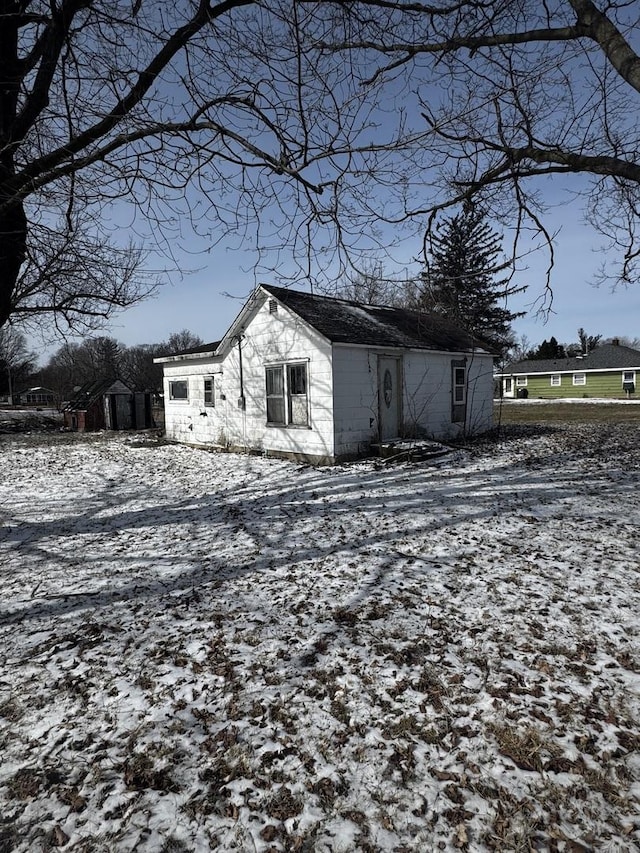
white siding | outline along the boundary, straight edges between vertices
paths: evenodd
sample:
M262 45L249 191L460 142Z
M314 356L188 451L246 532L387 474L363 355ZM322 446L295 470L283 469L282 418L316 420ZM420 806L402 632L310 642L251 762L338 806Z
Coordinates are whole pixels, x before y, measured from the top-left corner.
M379 355L402 356L403 397L402 432L406 435L428 436L438 439L454 438L466 428L467 433L483 432L492 426L492 402L493 376L491 355L466 354L468 376L466 424L452 422L452 361L465 359L465 354L383 350L339 345L334 347L333 368L336 455L349 455L363 452L369 444L378 440L378 403L377 382L378 360Z
M226 354L215 361L201 359L164 363L166 437L178 441L250 449L259 451L311 456L320 459L332 459L334 454L333 433L333 410L331 386L331 348L328 342L280 304L276 313L270 313L267 300L252 316L246 324L241 343L245 408L239 407L240 389L239 350L235 340ZM309 409L309 423L308 427L266 426L265 366L303 361L307 366ZM169 381L185 378L189 381L189 402L169 400ZM214 374L215 407L205 407L203 377Z
M421 434L438 439L454 438L465 431L469 434L476 434L491 428L493 415L492 403L493 389L492 356L479 354L431 353L420 351L411 351L404 356L404 427L407 434ZM466 418L464 423L452 423L452 362L461 362L465 360L467 369Z
M334 412L335 422L335 440L336 454L342 456L357 455L366 451L370 444L378 440L377 365L377 353L362 347L341 346L334 346L333 361Z

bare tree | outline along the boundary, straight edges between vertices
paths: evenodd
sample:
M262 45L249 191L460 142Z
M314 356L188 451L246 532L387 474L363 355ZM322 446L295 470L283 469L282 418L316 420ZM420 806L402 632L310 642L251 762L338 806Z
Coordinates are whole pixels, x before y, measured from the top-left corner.
M170 334L167 343L162 345L165 349L165 353L175 353L201 346L205 342L198 336L186 329Z
M357 0L351 3L303 0L27 0L0 0L0 327L12 316L93 330L114 310L134 303L153 290L159 277L146 269L144 250L164 250L169 260L182 235L191 229L208 245L230 237L284 276L312 278L324 271L335 280L343 274L351 250L368 257L430 223L439 210L478 195L489 215L515 231L516 239L537 230L553 251L553 236L544 225L538 178L579 175L573 190L584 193L586 213L621 253L618 278L630 282L638 276L638 213L640 202L640 60L635 45L638 4L609 0L604 11L591 0L430 0Z
M431 222L439 210L479 196L490 214L515 231L516 240L526 236L525 251L533 229L548 246L553 265L553 235L545 225L541 179L571 177L563 186L583 196L585 213L618 255L616 268L609 253L601 275L626 282L638 280L640 205L640 58L638 48L640 5L622 0L548 0L542 4L525 0L432 0L426 3L373 0L349 5L349 18L359 17L358 38L328 41L325 49L361 53L369 61L366 82L373 99L388 86L397 92L397 110L407 124L407 156L388 191L395 192L395 204L385 210L390 222L421 216Z
M146 271L141 239L152 249L164 250L169 258L183 233L192 228L208 246L230 235L241 246L250 242L257 253L285 248L307 273L309 259L324 257L328 264L347 233L332 236L339 180L349 172L360 186L366 179L362 158L375 156L371 141L374 126L364 92L354 89L350 64L314 48L342 20L341 3L291 1L218 0L0 0L0 327L11 317L54 320L63 328L94 329L115 310L135 303L154 290L158 276Z
M25 382L34 371L37 361L37 355L33 352L29 351L25 335L13 327L0 328L0 387L7 390L9 403L13 402L13 396L19 383Z

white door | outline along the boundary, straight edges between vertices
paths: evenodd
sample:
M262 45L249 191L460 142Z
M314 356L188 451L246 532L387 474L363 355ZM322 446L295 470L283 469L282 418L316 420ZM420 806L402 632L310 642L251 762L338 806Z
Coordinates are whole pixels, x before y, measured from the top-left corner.
M401 359L392 357L380 356L378 360L378 384L379 418L380 440L384 441L399 437L401 420Z

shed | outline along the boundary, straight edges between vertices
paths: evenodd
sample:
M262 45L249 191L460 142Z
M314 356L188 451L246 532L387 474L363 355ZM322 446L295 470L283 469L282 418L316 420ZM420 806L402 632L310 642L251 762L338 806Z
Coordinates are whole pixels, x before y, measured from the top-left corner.
M63 408L64 426L69 429L82 432L105 429L110 430L122 430L135 428L134 393L119 379L101 379L85 383Z
M165 420L166 436L173 441L235 449L242 449L326 464L354 458L369 452L372 444L400 437L450 438L486 430L492 426L493 354L488 345L439 316L387 306L376 306L267 285L258 286L221 340L197 348L155 359L164 368Z

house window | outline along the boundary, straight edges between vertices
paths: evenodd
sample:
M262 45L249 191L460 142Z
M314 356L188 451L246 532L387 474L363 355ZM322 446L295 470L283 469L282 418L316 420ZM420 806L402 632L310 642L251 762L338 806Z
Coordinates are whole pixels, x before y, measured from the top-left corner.
M466 400L466 367L454 367L453 374L453 398L454 404L464 404Z
M635 384L635 371L624 371L622 379L623 385L626 384L631 383Z
M214 389L214 382L213 377L204 377L204 406L215 406Z
M306 363L295 363L270 367L265 368L267 412L267 423L275 425L307 426L309 421L308 412L307 367Z
M188 380L176 380L169 382L169 394L170 400L188 400Z
M507 394L511 394L513 389L512 378L509 377L504 380L504 393Z
M516 379L516 387L526 387L528 383L528 377L526 376L517 376Z
M586 386L586 374L583 372L579 373L573 373L573 386Z
M551 375L550 379L550 383L552 387L560 387L561 385L561 375L557 374L555 375Z

